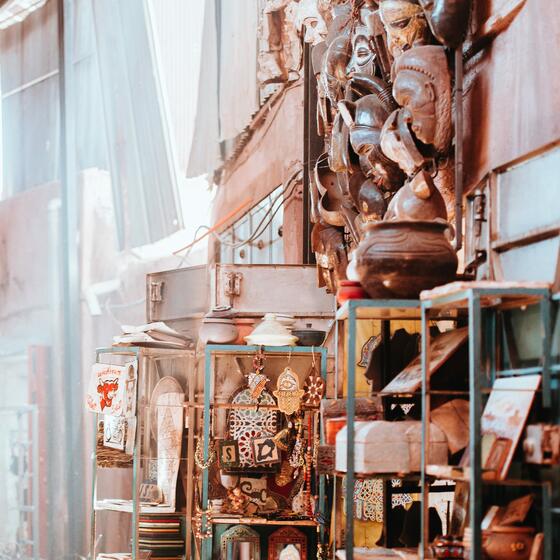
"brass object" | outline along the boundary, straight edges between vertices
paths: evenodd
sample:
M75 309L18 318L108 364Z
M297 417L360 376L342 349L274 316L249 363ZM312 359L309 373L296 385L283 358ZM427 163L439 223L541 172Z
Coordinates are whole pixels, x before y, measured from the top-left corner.
M278 406L280 411L287 415L291 415L300 410L301 404L301 399L304 393L304 391L300 388L299 379L296 373L288 366L287 366L279 376L277 382L277 391L272 391L278 402Z
M199 469L204 470L208 468L215 462L216 458L216 452L214 446L211 441L209 445L208 455L208 459L205 461L203 457L203 447L202 438L199 438L196 446L195 453L194 457L195 463Z

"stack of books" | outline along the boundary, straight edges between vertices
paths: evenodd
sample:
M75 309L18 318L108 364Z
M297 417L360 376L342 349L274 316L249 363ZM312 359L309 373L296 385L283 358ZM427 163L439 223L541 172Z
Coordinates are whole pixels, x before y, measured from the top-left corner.
M192 344L192 340L162 322L156 322L138 326L122 325L122 334L113 337L113 346L143 346L161 348L165 348L182 349L187 348Z
M146 551L151 551L152 557L161 560L178 560L183 558L185 543L181 526L181 520L180 516L151 514L142 514L139 519L139 549Z

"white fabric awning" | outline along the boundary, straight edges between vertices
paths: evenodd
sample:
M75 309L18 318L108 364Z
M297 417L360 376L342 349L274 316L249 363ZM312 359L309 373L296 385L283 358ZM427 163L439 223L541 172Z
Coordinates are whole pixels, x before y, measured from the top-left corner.
M10 26L21 22L32 12L44 6L48 0L7 0L0 6L0 29L5 29Z

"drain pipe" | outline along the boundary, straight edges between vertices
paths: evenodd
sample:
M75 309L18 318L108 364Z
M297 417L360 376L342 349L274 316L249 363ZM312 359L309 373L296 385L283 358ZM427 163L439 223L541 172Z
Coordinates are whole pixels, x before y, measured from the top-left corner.
M463 57L462 53L464 45L460 44L455 50L455 154L455 175L454 179L455 187L455 227L456 233L455 246L456 252L462 248L463 240L462 224L463 216L462 202L463 192Z

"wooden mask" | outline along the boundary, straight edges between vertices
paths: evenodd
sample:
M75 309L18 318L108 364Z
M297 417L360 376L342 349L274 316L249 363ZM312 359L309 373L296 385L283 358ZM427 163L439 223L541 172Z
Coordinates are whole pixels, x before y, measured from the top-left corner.
M376 59L372 38L367 27L363 25L357 25L352 35L352 54L347 69L347 74L350 75L354 73L362 73L368 75L375 75Z
M437 152L444 153L449 149L452 136L451 93L451 78L444 47L432 45L416 47L406 52L395 62L394 69L395 80L393 86L393 95L396 100L404 109L404 117L410 121L412 132L418 140L426 144L433 145Z
M424 165L425 159L418 149L409 128L409 124L405 121L403 109L400 109L393 112L384 124L381 134L381 148L383 152L388 158L397 163L407 176L413 175L417 169Z
M422 7L431 30L436 39L447 47L454 48L458 46L462 41L466 33L468 24L471 7L471 0L419 0Z
M374 94L364 96L355 102L344 101L339 103L339 108L350 129L350 143L355 153L359 155L360 166L365 175L371 178L385 190L394 190L402 185L404 177L398 166L383 154L380 146L381 132L383 125L389 114L385 104Z
M423 45L428 43L430 39L430 34L427 22L422 9L417 0L382 0L379 6L379 14L387 33L387 38L389 50L395 59L396 59L405 51L411 48L415 45Z

